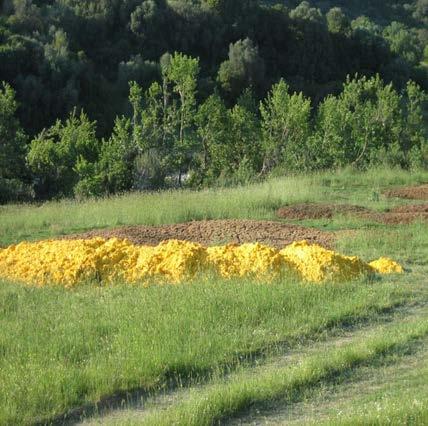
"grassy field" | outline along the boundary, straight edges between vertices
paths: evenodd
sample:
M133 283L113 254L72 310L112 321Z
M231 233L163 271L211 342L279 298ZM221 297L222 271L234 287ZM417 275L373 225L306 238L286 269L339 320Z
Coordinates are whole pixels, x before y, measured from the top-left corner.
M388 207L402 203L400 200L386 200L380 195L383 189L394 186L415 184L428 181L428 172L417 172L410 174L400 170L372 170L364 174L347 171L336 174L328 173L273 179L260 184L229 189L215 189L199 191L177 191L153 193L138 193L99 200L93 200L81 202L71 201L51 202L38 205L18 205L0 206L0 246L26 239L31 240L93 229L136 224L157 225L183 222L192 220L226 218L274 219L276 209L286 204L311 201L341 202L362 205L382 211ZM313 225L344 228L349 225L339 220L331 223L320 222ZM352 226L359 226L362 222L355 222Z
M53 288L38 289L0 281L0 424L64 423L65 415L70 424L222 424L286 423L367 424L426 424L428 419L428 227L426 223L390 226L338 216L334 218L307 221L306 225L324 229L353 231L338 233L337 248L345 253L359 255L367 261L387 254L406 267L406 274L344 283L310 285L288 280L268 284L249 281L196 280L177 287L129 287L119 284L108 287L85 285L72 290ZM362 174L349 171L300 177L277 178L257 185L231 189L126 195L109 199L81 202L65 201L42 204L0 207L0 245L125 224L154 224L177 223L193 219L226 218L275 219L275 209L285 204L322 201L358 204L382 211L406 201L385 198L381 192L388 187L428 182L428 173L409 173L393 170L375 170Z

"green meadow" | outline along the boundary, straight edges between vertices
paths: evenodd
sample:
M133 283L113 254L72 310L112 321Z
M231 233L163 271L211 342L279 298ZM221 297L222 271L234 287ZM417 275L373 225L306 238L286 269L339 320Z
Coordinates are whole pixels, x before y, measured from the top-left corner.
M428 225L421 220L407 225L388 225L364 219L338 215L333 218L303 221L302 225L336 232L336 249L346 254L358 255L367 261L382 256L390 257L404 265L405 274L362 279L352 282L305 284L288 277L269 283L246 280L196 279L180 286L129 286L119 283L106 287L89 283L70 290L51 287L37 288L0 280L0 424L147 424L151 425L272 424L427 424L428 415ZM279 220L275 213L279 207L304 202L322 202L360 205L381 212L401 204L419 202L383 196L384 189L428 182L428 172L407 172L389 169L378 169L365 172L346 170L339 172L274 178L258 184L222 189L127 194L110 198L0 206L0 246L89 230L136 224L157 225L205 219L232 218Z

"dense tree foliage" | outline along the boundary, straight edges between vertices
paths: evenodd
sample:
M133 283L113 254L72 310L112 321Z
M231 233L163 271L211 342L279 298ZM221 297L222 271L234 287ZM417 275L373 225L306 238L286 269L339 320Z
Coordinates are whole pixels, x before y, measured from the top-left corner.
M263 1L249 0L0 0L0 80L5 82L0 91L0 201L31 198L33 189L38 198L78 195L93 195L173 184L206 185L221 182L237 182L281 168L290 171L353 164L359 168L384 160L405 167L422 166L426 158L426 131L424 119L424 90L428 90L427 59L427 0L381 0ZM367 77L346 80L348 75Z
M19 199L24 198L29 195L29 189L25 184L26 171L25 168L25 157L27 149L26 141L26 137L15 115L17 107L14 90L8 85L4 83L2 87L0 85L0 202L4 202L10 199Z
M134 81L130 87L130 101L133 110L132 118L117 118L111 137L100 142L96 137L96 123L90 121L84 113L77 115L74 110L64 122L59 121L32 140L26 161L35 178L35 189L39 197L100 195L116 193L134 188L154 188L172 184L181 186L186 175L186 185L197 187L216 184L245 182L273 171L293 172L350 166L361 168L381 164L412 168L428 167L427 129L423 114L423 107L428 98L419 86L410 81L400 94L391 83L385 84L379 76L347 78L339 95L328 95L316 108L312 108L310 99L301 93L292 92L284 79L274 84L264 100L257 104L251 91L246 89L230 109L216 92L198 105L195 100L198 68L198 60L179 53L163 58L163 84L154 82L146 92Z
M403 85L410 77L426 89L428 85L426 74L418 66L428 39L426 32L427 9L425 0L409 1L405 7L397 0L374 2L353 0L285 2L289 8L270 2L247 0L95 0L2 0L0 8L0 81L6 81L15 89L21 106L18 114L24 129L32 136L61 118L65 118L74 107L83 107L90 117L97 121L99 135L106 136L111 132L115 116L127 113L127 89L129 81L135 81L147 89L152 82L160 78L159 59L167 52L178 51L199 59L203 86L199 96L207 97L215 86L219 87L229 103L237 99L244 88L251 84L257 97L262 97L273 83L284 77L293 89L302 91L316 101L339 88L346 75L357 73L371 75L378 73L385 79Z

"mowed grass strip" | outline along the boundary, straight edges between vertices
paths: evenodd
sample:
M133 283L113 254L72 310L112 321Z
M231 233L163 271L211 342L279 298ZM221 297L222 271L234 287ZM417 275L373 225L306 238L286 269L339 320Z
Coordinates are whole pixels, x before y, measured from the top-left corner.
M291 424L332 425L382 425L386 424L401 425L428 425L428 349L425 343L425 347L420 350L406 352L403 357L392 356L385 359L384 365L375 365L359 369L356 382L349 386L338 384L332 394L323 395L325 398L317 398L310 404L317 404L316 413L308 413L305 418L291 423ZM311 408L305 405L305 415Z
M329 329L351 325L363 321L374 321L381 314L413 299L412 293L400 285L384 281L374 282L360 281L342 284L304 285L294 282L282 282L267 284L239 281L212 281L185 285L147 288L123 286L107 288L81 287L73 291L51 288L36 289L4 282L0 284L0 424L22 424L48 420L87 403L95 403L104 397L124 391L162 389L172 378L183 379L206 380L214 371L232 369L251 359L251 353L260 356L265 352L275 351L275 346L282 344L298 344L302 339L317 338Z
M50 202L37 205L20 205L0 206L0 246L15 243L24 240L34 240L98 228L109 228L124 225L157 225L179 223L193 220L233 218L258 219L276 219L276 209L286 204L304 202L332 202L357 204L380 210L404 201L386 199L381 194L382 190L392 186L417 184L423 182L428 182L428 172L423 171L410 173L397 169L374 169L363 173L347 170L336 172L326 172L307 175L272 178L264 182L243 187L194 191L187 190L146 193L133 193L109 198L80 201L67 200ZM330 229L348 227L351 220L353 228L360 226L366 222L353 219L348 220L329 225ZM325 225L324 221L315 221L314 225Z
M323 381L318 385L306 389L298 394L298 398L291 402L287 400L273 400L261 405L256 405L245 411L244 415L229 420L227 424L240 426L257 424L272 425L282 424L301 425L371 424L375 425L392 424L397 425L422 424L428 412L428 337L410 343L379 358L338 375L331 380ZM381 332L380 326L369 326L352 332L352 338L372 335L376 328ZM396 318L400 322L428 314L426 307L413 310L412 315L406 318ZM333 338L322 344L335 345L349 343L349 339L338 340ZM308 346L313 355L320 344Z
M227 382L209 387L203 391L199 390L192 393L188 399L166 410L158 412L144 418L139 424L156 425L196 425L200 426L215 424L237 415L255 405L278 400L292 402L298 400L300 395L310 388L319 385L360 366L367 365L393 353L405 353L413 343L424 338L428 335L428 316L425 316L421 322L421 318L402 324L395 324L384 327L371 334L338 348L328 349L322 353L305 357L296 365L270 368L260 367L249 372L245 371L229 378ZM348 420L357 422L351 424L363 424L364 417L355 417ZM422 409L417 418L422 418L427 414L427 409ZM385 420L389 420L386 412Z

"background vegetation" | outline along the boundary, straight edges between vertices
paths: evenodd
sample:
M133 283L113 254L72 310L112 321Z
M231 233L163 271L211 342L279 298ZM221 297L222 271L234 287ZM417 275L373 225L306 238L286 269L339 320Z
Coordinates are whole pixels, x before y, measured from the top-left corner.
M427 167L427 155L425 102L428 83L426 61L428 33L426 0L366 2L348 1L308 1L202 0L93 0L82 2L71 0L1 0L0 5L0 80L5 82L0 91L0 202L74 196L110 194L127 190L187 185L195 187L242 182L263 177L275 170L284 173L352 165L361 168L380 163L409 168Z

